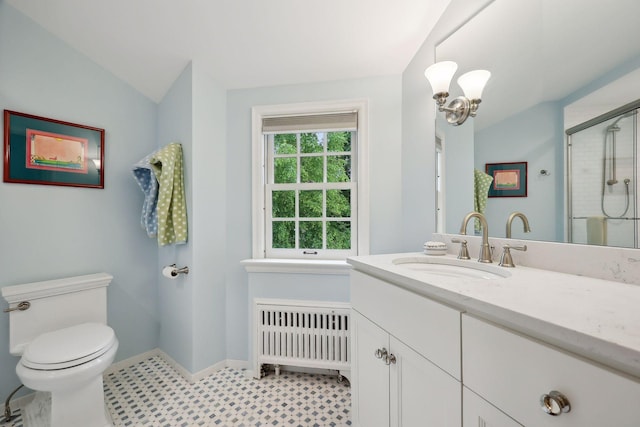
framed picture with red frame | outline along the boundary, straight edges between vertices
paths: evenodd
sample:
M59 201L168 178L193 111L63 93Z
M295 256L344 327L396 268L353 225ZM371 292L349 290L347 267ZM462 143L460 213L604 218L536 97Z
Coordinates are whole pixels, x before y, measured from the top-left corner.
M13 111L4 110L4 182L97 188L104 188L104 129L56 120Z
M491 176L493 180L488 193L488 197L527 197L527 162L511 162L507 163L486 163L486 173Z

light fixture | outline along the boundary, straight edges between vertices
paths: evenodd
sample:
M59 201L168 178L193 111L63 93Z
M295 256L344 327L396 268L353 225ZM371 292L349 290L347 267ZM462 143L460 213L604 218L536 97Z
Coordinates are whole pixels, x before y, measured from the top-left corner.
M447 106L445 106L447 100L450 83L458 67L456 63L452 61L442 61L434 64L427 68L424 73L430 84L434 93L433 97L436 101L439 111L445 112L447 121L454 126L462 125L469 116L475 117L477 112L478 106L481 101L482 92L491 75L490 71L482 70L476 70L468 72L460 76L457 81L466 96L458 96Z

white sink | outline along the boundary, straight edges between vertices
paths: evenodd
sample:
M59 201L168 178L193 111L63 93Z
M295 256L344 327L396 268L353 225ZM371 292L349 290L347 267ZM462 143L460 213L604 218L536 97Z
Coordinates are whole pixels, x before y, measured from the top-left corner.
M456 258L452 258L436 256L419 256L398 258L393 260L393 264L413 271L422 272L443 277L473 279L477 279L490 280L508 277L512 274L504 268L488 263L480 263L474 260L460 260Z

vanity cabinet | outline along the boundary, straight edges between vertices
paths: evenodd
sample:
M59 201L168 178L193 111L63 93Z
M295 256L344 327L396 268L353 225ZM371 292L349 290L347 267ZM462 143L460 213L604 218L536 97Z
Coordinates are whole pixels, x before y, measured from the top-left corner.
M640 425L640 384L635 380L504 328L464 314L462 318L462 355L465 389L464 394L465 426L509 427L520 425L535 427L636 427ZM483 400L500 409L504 414L494 409L494 415L486 415L483 411L491 406ZM555 416L543 412L543 405L561 413ZM566 399L568 412L561 412L558 403L562 404L562 397ZM492 417L491 421L481 424L481 419Z
M456 310L362 273L354 271L351 278L352 326L352 425L366 427L389 426L421 426L431 425L440 427L461 426L460 339L460 312Z

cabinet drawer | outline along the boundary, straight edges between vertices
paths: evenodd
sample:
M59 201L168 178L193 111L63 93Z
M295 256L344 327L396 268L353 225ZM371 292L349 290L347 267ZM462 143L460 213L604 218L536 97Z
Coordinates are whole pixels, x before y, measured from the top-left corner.
M467 315L462 315L462 335L464 384L523 425L531 427L591 427L636 427L640 425L640 383L622 375L585 361L575 356ZM547 414L541 409L540 397L554 390L561 392L568 400L571 407L569 412L554 416Z
M351 303L353 308L371 320L457 379L460 379L461 364L460 359L460 312L451 308L435 302L386 282L357 271L351 271Z
M467 388L463 386L463 427L522 427L521 425L503 413Z

